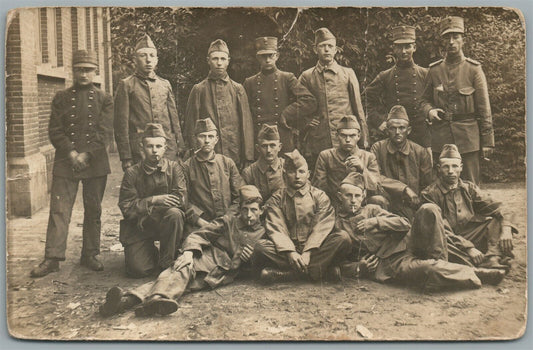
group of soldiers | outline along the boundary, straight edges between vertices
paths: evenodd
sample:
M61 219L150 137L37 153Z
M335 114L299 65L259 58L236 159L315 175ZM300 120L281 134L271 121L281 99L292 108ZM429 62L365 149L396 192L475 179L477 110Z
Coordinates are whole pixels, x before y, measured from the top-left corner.
M228 45L218 38L209 46L207 60L210 70L206 79L192 87L182 125L179 118L170 82L156 75L157 49L147 35L135 47L136 72L120 82L114 100L92 84L98 64L95 55L88 51L76 51L73 56L74 87L58 92L52 103L49 134L56 151L44 261L30 272L34 278L59 270L59 262L65 259L68 228L79 181L83 183L84 222L81 264L98 272L105 267L99 260L101 203L110 169L106 148L106 135L113 128L124 175L118 203L124 217L120 224L120 241L124 247L126 273L133 278L158 275L157 279L126 292L120 287L111 288L99 310L104 317L133 308L138 316L165 315L178 310L177 300L185 291L212 288L232 282L238 276L253 276L265 284L300 279L339 282L344 276L418 285L427 292L451 288L479 288L483 283L498 284L511 266L514 226L505 218L500 206L479 190L479 158L489 156L494 143L490 108L485 77L478 61L463 57L464 23L460 16L442 19L440 30L447 56L426 69L414 64L415 28L403 25L392 29L393 47L397 61L392 68L380 73L366 89L369 126L388 136L369 147L369 133L356 72L335 62L336 38L326 27L316 30L314 48L319 62L296 78L292 73L280 71L275 65L279 55L276 37L258 37L255 42L261 71L240 84L230 79L226 71L230 60Z

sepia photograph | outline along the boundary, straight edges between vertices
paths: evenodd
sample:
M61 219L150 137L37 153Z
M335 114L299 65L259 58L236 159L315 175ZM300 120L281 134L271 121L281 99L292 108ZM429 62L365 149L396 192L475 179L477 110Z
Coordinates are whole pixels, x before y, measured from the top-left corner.
M526 22L520 9L505 7L112 7L31 7L11 9L5 19L5 148L6 314L9 336L22 340L107 341L462 341L513 340L524 336L527 320L526 49Z

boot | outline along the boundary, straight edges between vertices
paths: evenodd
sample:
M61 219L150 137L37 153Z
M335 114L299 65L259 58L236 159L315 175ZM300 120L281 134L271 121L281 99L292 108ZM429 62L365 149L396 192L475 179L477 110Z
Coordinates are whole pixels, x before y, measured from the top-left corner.
M49 259L45 258L40 264L31 271L30 276L35 278L38 277L42 277L47 275L52 272L56 272L59 271L59 261L54 259Z
M342 269L338 266L330 266L328 269L328 273L327 280L330 282L334 283L338 283L342 281L341 270Z
M481 280L482 284L487 284L496 285L500 283L503 279L505 275L505 270L500 269L488 268L474 268L474 271L478 278Z
M290 282L299 279L299 274L295 271L290 270L286 271L283 271L272 268L267 267L262 270L260 276L260 283L267 285L275 283L284 282Z
M137 317L146 317L150 316L159 315L164 316L175 312L178 308L178 303L174 300L158 295L153 295L134 310Z
M505 270L506 274L510 269L511 267L509 259L505 259L506 264L505 265L501 263L501 259L502 260L500 256L493 255L485 258L483 262L479 265L480 268L495 269L500 269Z
M94 256L82 256L80 262L81 265L86 267L94 271L103 271L104 269L104 265Z
M132 308L132 307L140 302L136 297L132 295L128 295L124 296L123 290L119 287L115 286L108 291L106 295L106 302L99 307L100 314L104 317L108 317L115 314L121 313L128 309Z

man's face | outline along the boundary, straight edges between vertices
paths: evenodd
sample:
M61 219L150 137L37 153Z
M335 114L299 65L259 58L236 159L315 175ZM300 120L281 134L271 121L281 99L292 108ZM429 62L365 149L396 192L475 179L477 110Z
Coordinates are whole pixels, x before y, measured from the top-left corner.
M278 53L272 53L270 54L266 54L256 55L256 57L261 66L261 70L272 70L276 65L279 55Z
M309 178L309 173L307 165L303 165L296 169L294 167L290 167L285 170L285 174L287 186L294 189L299 189L303 187L307 182Z
M411 128L408 121L400 119L392 119L387 122L387 131L390 141L397 146L402 145L406 141L407 137L411 131Z
M202 153L211 153L214 149L218 141L218 134L216 130L212 130L212 131L203 132L196 135L197 143L198 147Z
M226 72L229 64L230 59L228 54L224 52L216 51L210 54L207 59L208 64L211 72L219 74L222 74Z
M360 131L357 129L339 129L337 132L338 139L340 147L343 150L349 152L353 151L355 149L360 138Z
M393 44L393 51L395 55L395 56L399 62L410 62L412 59L413 55L416 50L416 44L414 43L407 43L403 44Z
M343 213L356 213L361 207L361 205L365 197L365 191L359 187L349 184L342 184L339 189L338 195L340 200L341 205L340 209L341 209Z
M255 145L259 154L259 157L270 163L274 162L278 157L278 155L281 150L282 145L279 140L259 140L259 144Z
M153 164L158 163L161 159L166 150L166 139L163 137L145 137L141 143L143 151L145 156L145 160Z
M74 67L73 70L73 77L76 84L84 86L88 85L92 83L96 75L96 68L90 67Z
M240 216L243 222L244 222L249 226L253 226L258 223L259 223L261 215L262 215L263 211L259 203L253 202L254 203L250 203L241 205L240 210Z
M455 158L440 158L438 166L438 171L441 178L444 183L450 185L455 185L459 180L462 169L462 160Z
M451 32L446 34L442 37L443 45L445 49L446 52L450 54L457 54L461 52L464 44L464 41L463 34L459 33L455 33Z
M316 54L317 54L318 58L321 63L326 65L330 63L334 60L335 55L337 52L336 40L335 39L331 39L320 43L316 45L314 49Z
M136 50L134 62L135 60L136 69L143 74L148 75L154 71L158 63L157 49L153 48L142 48L138 50Z

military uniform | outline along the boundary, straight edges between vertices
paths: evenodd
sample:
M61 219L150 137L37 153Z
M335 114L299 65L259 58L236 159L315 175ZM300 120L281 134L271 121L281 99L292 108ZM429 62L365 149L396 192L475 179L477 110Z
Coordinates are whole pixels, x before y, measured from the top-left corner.
M419 103L428 70L416 64L412 60L407 63L399 62L391 68L379 73L373 81L365 88L365 92L368 106L367 110L369 126L376 129L385 121L388 113L394 105L400 105L404 106L411 121L412 131L409 136L409 139L426 148L431 146L431 137L427 125L424 121L425 117L419 111ZM393 36L393 42L397 44L416 43L415 27L405 26L394 27L392 32Z
M338 146L335 135L337 128L337 123L343 115L355 115L361 127L361 137L359 144L361 148L368 148L369 142L367 125L361 99L358 80L353 69L341 66L334 60L329 66L325 67L318 62L316 66L304 71L298 80L315 96L318 105L316 113L309 117L320 120L320 124L314 128L304 127L301 133L303 151L308 161L310 167L314 167L314 163L319 153L326 149ZM330 37L335 38L328 30L329 35L324 35L320 32L316 34L315 42L319 43Z
M107 176L110 172L106 143L106 137L111 133L113 106L113 101L109 94L91 84L89 85L75 85L65 90L58 92L53 98L49 126L49 138L56 150L54 159L49 221L47 231L45 254L45 259L65 260L65 254L69 224L78 188L79 182L83 182L83 194L84 212L82 257L98 255L100 251L101 203L105 191ZM81 171L75 171L69 159L69 153L74 150L80 153L87 152L89 156L89 166ZM85 51L77 51L74 56L74 62L91 61L94 55ZM96 67L96 59L93 66Z
M165 133L169 138L165 155L168 159L177 160L177 152L184 150L184 143L175 100L171 84L166 80L154 74L146 76L139 72L136 73L120 81L116 92L114 126L116 143L121 161L132 160L134 164L142 160L140 144L142 140L142 135L147 123L157 123L162 125ZM136 49L145 47L156 48L150 38L146 35L137 45Z
M196 120L210 117L219 131L219 142L215 148L216 152L232 159L237 165L241 166L247 162L254 162L254 130L246 93L242 85L234 81L226 74L220 77L210 72L207 78L193 87L190 93L187 105L184 129L189 148L194 149L196 144L194 131ZM211 44L208 54L215 51L229 52L225 43L219 39Z
M431 109L440 108L445 111L441 121L434 120L430 128L432 136L432 149L434 153L440 153L444 144L456 144L462 156L463 162L462 178L479 184L480 179L479 152L482 147L494 147L494 137L491 110L486 79L479 62L470 58L466 58L461 51L458 59L452 62L447 58L430 64L426 85L421 101L421 111L427 117ZM464 32L462 18L454 17L452 22L446 21L443 26L444 31Z
M301 118L303 118L316 110L316 102L314 97L297 79L293 73L281 71L275 67L268 71L262 71L253 76L247 78L243 84L247 94L254 124L255 134L256 136L263 124L277 125L279 130L280 137L282 145L282 152L292 151L296 147L297 121ZM277 53L277 38L273 37L262 37L256 39L256 46L258 54ZM284 119L288 125L284 125L280 123L280 118Z

